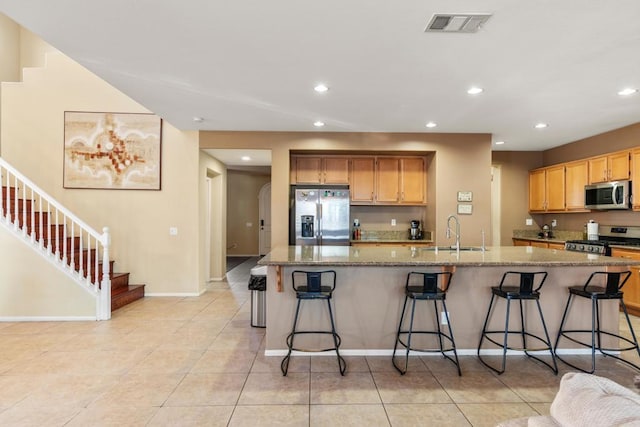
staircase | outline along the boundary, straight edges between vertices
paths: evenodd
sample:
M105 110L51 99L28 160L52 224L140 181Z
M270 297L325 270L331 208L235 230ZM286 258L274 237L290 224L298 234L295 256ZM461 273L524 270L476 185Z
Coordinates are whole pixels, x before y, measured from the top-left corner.
M113 273L114 261L109 258L109 249L110 238L107 227L102 233L98 233L80 220L0 158L0 181L2 185L2 196L0 200L0 224L27 242L36 250L75 280L80 285L85 287L96 296L96 320L109 320L111 312L144 297L144 284L129 284L129 273Z

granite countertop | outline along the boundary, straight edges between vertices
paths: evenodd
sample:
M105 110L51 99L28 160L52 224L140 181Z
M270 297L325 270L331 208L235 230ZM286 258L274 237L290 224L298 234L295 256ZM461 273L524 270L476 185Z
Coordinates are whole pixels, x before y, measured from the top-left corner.
M513 246L487 247L487 251L457 251L442 250L436 251L418 247L401 247L367 246L358 247L344 246L283 246L275 248L257 263L261 265L270 265L293 266L297 265L340 266L427 266L431 265L482 266L626 266L630 264L628 259L560 250L533 247Z

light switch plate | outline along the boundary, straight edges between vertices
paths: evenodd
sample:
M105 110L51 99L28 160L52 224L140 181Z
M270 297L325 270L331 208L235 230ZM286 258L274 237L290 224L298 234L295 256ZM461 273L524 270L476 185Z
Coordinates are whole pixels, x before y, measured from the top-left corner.
M457 209L457 213L460 214L472 214L473 205L471 204L458 204Z
M529 226L533 225L533 220L531 218L527 218L525 221L525 223L528 227Z
M170 227L169 230L169 234L172 236L176 236L178 234L178 230L177 227Z

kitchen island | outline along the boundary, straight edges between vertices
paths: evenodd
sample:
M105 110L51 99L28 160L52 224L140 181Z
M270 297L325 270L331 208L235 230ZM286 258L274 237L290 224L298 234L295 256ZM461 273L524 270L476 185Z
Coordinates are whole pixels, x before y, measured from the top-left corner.
M446 269L454 272L447 298L447 304L459 354L475 354L483 322L491 295L490 287L498 285L504 271L547 271L549 275L541 292L541 303L549 332L554 342L568 293L566 287L582 285L593 271L619 271L628 269L630 260L626 259L535 247L489 247L486 251L476 250L458 251L419 247L288 246L276 248L258 262L268 266L267 282L266 355L284 355L286 347L285 339L291 328L296 302L291 282L291 271L296 270L322 270L331 269L337 271L337 284L333 299L336 327L342 339L341 353L345 355L391 355L404 297L404 284L409 271L439 271ZM305 301L299 328L318 328L328 324L326 306ZM618 311L616 303L602 304L602 327L618 331ZM307 335L296 339L296 346L319 348L325 343L325 337ZM584 316L572 311L572 319L588 319L590 315L590 301L576 301L572 310L582 311ZM415 320L423 325L434 324L433 307L425 305ZM499 304L494 317L495 325L504 325L504 306ZM584 352L584 348L565 348L563 352ZM532 323L537 316L531 316Z

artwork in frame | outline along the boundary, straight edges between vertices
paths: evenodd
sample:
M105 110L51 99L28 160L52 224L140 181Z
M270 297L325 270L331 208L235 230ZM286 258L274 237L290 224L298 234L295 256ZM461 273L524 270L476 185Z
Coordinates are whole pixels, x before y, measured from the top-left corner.
M71 189L105 189L160 190L161 176L161 133L162 119L154 114L135 113L88 112L64 111L64 172L63 187Z

